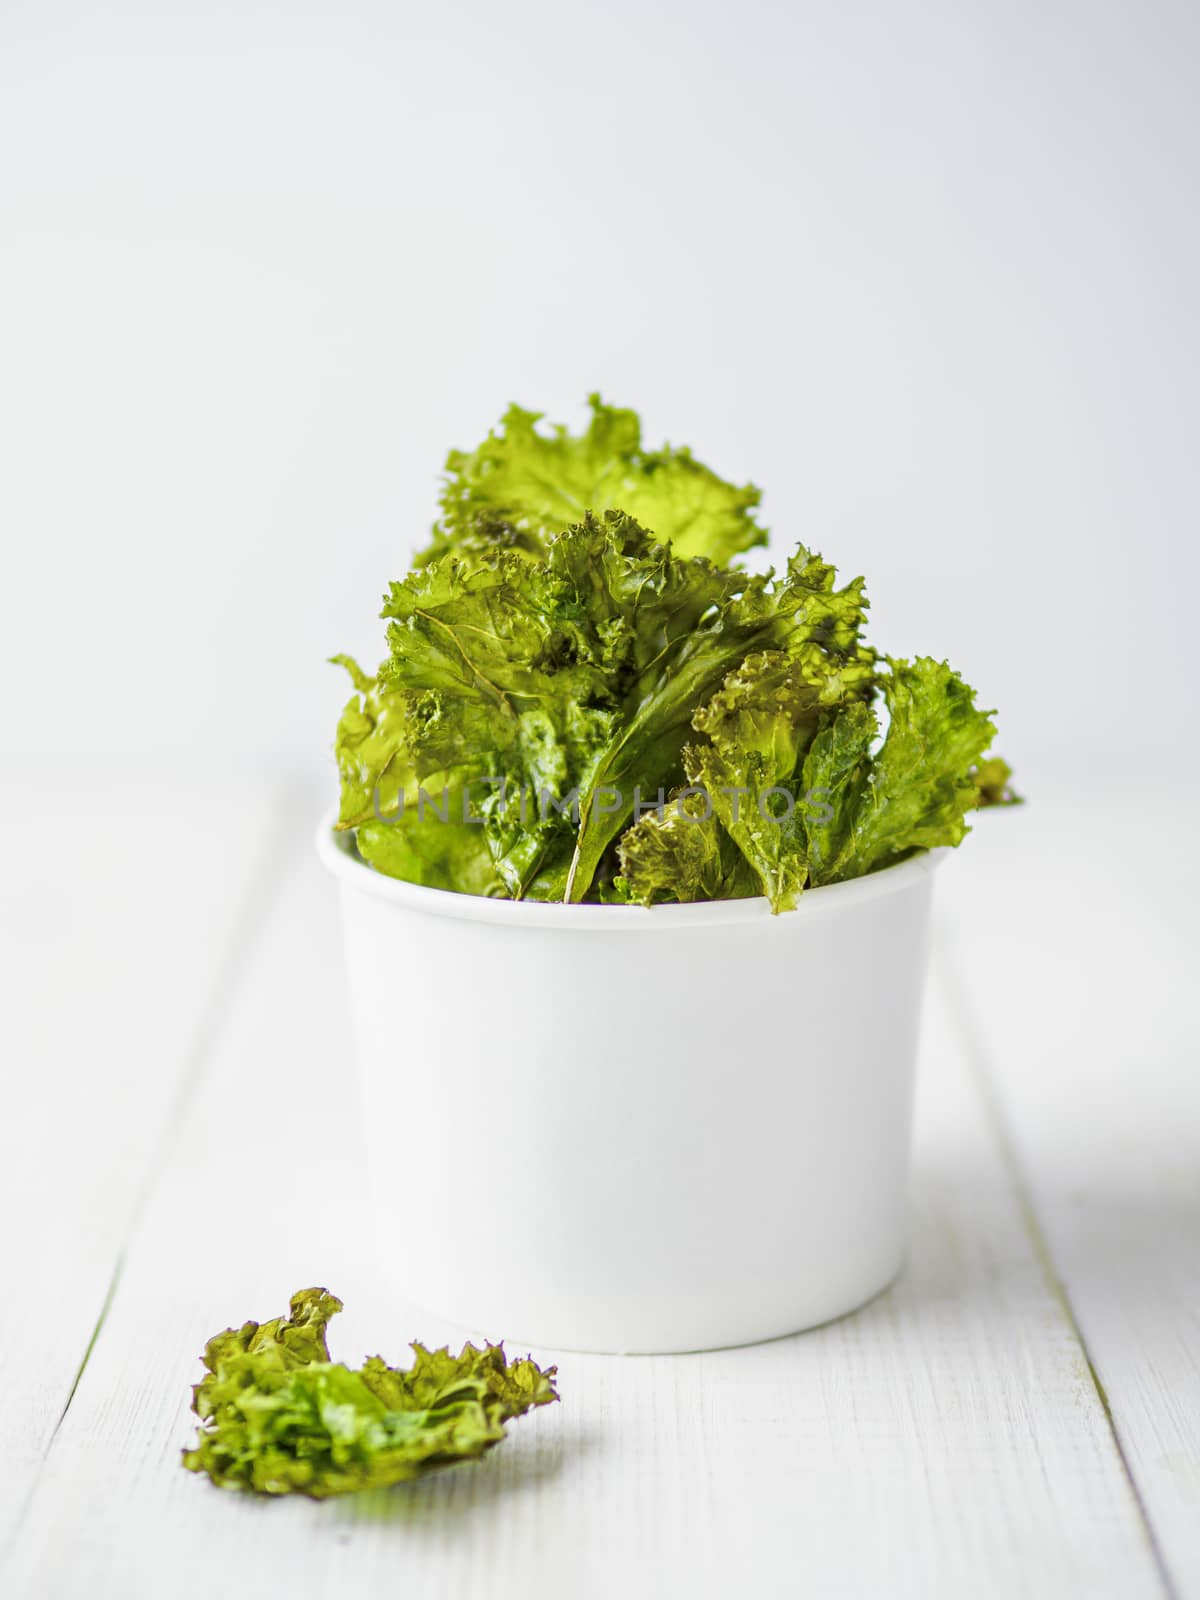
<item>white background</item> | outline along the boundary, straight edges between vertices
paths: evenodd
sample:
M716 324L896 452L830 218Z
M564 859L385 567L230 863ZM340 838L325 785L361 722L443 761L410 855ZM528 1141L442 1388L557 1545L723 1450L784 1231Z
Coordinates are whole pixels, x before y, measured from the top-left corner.
M1002 746L1028 781L1048 765L1085 763L1090 782L1177 758L1191 687L1186 635L1197 575L1197 155L1200 13L1186 3L731 5L663 0L653 4L70 4L9 0L0 19L3 248L0 260L0 512L6 551L0 628L8 758L54 782L132 764L169 783L204 765L323 773L345 683L323 659L339 648L379 657L378 596L428 529L445 449L475 443L511 399L579 424L588 389L643 410L649 441L687 442L724 474L761 483L777 550L801 538L871 585L874 641L892 651L947 655L1001 714Z

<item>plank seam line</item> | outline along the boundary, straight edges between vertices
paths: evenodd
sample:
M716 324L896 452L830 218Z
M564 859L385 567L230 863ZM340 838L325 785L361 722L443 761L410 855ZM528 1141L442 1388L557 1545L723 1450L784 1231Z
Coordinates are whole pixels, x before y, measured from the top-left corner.
M1165 1596L1165 1600L1181 1600L1171 1574L1080 1321L1066 1285L1057 1268L1035 1201L1030 1183L996 1089L994 1071L967 992L965 981L942 936L937 941L936 960L950 1014L962 1041L968 1068L980 1094L986 1116L996 1139L1001 1161L1009 1176L1021 1219L1048 1288L1055 1298L1082 1353Z
M247 958L264 931L284 879L283 861L291 857L296 847L293 812L295 798L285 791L272 798L273 817L267 838L247 876L218 967L211 984L208 999L188 1047L155 1144L133 1198L104 1299L65 1402L32 1476L22 1511L15 1521L9 1544L13 1546L104 1327L119 1288L127 1253L201 1086L242 977Z
M70 1407L90 1358L98 1340L114 1300L118 1284L124 1268L124 1249L118 1252L99 1313L65 1401L43 1454L43 1461L48 1453Z

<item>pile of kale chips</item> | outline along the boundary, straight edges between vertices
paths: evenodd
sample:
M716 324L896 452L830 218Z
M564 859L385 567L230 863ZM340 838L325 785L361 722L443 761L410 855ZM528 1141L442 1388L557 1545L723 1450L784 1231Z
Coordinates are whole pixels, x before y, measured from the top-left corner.
M450 453L433 541L385 598L388 655L372 678L342 655L356 692L342 713L335 746L342 784L338 828L354 831L358 853L382 874L458 893L544 900L655 903L766 896L775 912L793 908L802 890L884 869L923 849L960 843L974 808L1013 802L1006 763L987 755L996 729L967 684L943 661L882 656L862 639L867 602L861 578L839 586L835 569L801 545L781 575L751 575L730 563L767 537L756 518L759 490L728 484L683 448L645 449L637 414L590 398L590 425L578 437L515 405L476 451Z

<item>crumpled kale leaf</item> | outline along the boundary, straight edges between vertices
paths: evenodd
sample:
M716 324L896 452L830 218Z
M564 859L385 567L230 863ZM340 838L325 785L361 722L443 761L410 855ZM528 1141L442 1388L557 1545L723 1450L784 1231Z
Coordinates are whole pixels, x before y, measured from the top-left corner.
M807 639L791 652L780 649L749 657L725 679L722 689L694 715L693 726L708 739L688 746L683 754L689 780L710 794L719 819L742 852L775 913L793 908L808 879L806 797L796 780L797 768L827 711L871 692L874 684L874 658L855 643L853 650L833 655L815 651Z
M1023 800L1012 787L1012 772L1007 762L998 756L991 756L980 761L972 773L977 793L977 803L980 808L1017 805L1023 804Z
M803 767L806 790L819 794L826 817L810 816L807 822L810 881L815 884L843 881L894 864L919 849L957 845L969 830L965 817L982 802L977 776L996 730L989 714L976 708L974 691L945 663L918 656L913 662L889 657L880 684L889 715L888 728L878 751L871 750L880 728L873 712L861 705L839 715L816 737Z
M501 1345L465 1345L459 1355L413 1343L414 1361L409 1369L395 1369L373 1356L357 1372L329 1359L325 1326L343 1304L324 1289L313 1288L293 1295L288 1317L228 1330L209 1339L203 1358L208 1375L194 1388L193 1408L202 1423L196 1445L182 1454L185 1468L206 1474L220 1486L275 1495L301 1493L316 1499L411 1480L435 1468L478 1457L505 1437L505 1422L558 1399L554 1367L542 1370L531 1359L508 1361Z
M711 800L686 788L671 795L665 805L645 813L619 837L617 848L620 871L614 881L612 899L647 906L662 902L690 902L751 897L762 890L743 853L718 821Z
M542 554L546 543L564 528L580 522L585 513L619 509L673 547L678 557L702 556L722 566L747 549L766 542L767 534L754 517L762 494L753 485L734 487L695 459L687 448L646 449L642 444L640 419L635 411L604 404L597 393L589 396L590 421L583 434L573 435L563 425L539 430L542 414L512 405L496 429L473 451L452 451L448 457L440 512L432 543L418 559L421 565L452 552L505 549L518 554Z

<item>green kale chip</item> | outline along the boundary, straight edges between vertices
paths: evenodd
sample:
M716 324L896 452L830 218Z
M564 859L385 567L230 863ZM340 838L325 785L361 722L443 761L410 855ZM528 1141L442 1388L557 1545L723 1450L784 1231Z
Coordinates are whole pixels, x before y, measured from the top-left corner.
M343 1304L324 1289L308 1289L293 1295L288 1317L228 1330L209 1339L203 1358L208 1375L194 1388L193 1408L201 1422L197 1444L182 1455L185 1468L207 1474L219 1486L274 1495L301 1493L316 1499L408 1481L434 1469L482 1455L505 1436L505 1422L557 1399L555 1368L539 1369L531 1359L508 1361L501 1346L466 1344L459 1355L412 1344L415 1360L410 1369L395 1369L373 1356L357 1372L329 1359L325 1326Z
M766 542L767 534L754 518L762 494L752 485L735 487L696 460L687 448L645 449L637 412L604 404L597 393L589 396L590 422L582 435L572 435L563 425L539 431L542 414L512 405L497 429L473 451L452 451L448 458L440 512L432 543L419 559L422 564L451 552L490 547L525 554L541 554L549 538L581 520L584 513L620 509L672 546L679 557L702 556L722 566L747 549Z
M810 818L807 827L811 883L822 884L853 878L898 862L919 849L957 845L969 830L965 816L980 804L979 767L996 731L988 713L976 709L974 693L946 663L919 657L912 662L889 658L879 681L889 714L888 728L878 751L871 752L879 728L874 714L861 704L839 715L818 735L805 762L803 778L808 792L818 794L829 817Z
M645 813L621 835L617 847L620 870L614 881L613 899L649 906L661 902L689 902L750 897L761 892L754 873L734 841L717 820L711 801L704 795L685 788L673 794L665 805Z

